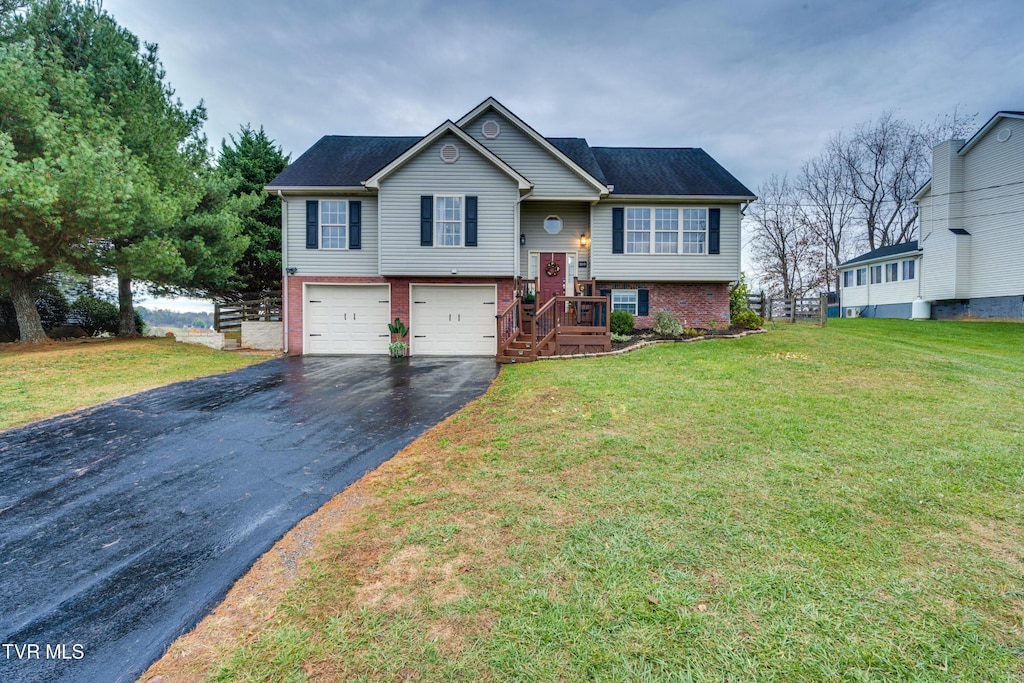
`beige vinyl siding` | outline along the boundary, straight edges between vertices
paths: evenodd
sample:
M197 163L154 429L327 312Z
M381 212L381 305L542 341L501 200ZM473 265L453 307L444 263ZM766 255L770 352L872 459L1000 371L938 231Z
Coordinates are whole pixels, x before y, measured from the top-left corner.
M528 252L554 252L577 253L579 261L589 261L589 249L580 245L580 234L590 235L590 205L582 202L559 202L525 201L521 205L520 214L521 232L526 238L526 246L520 246L520 276L525 278L529 276ZM563 227L560 233L553 235L546 232L543 226L545 219L549 216L557 216L563 220ZM589 276L589 268L578 268L577 277L586 280Z
M852 307L859 308L869 305L868 288L868 284L860 286L843 287L841 292L840 303L841 307ZM855 272L856 268L849 269ZM841 273L840 277L843 277Z
M534 184L533 197L537 198L554 197L591 197L596 200L598 196L597 189L529 137L522 131L495 111L487 111L464 127L465 131ZM496 121L500 127L500 135L494 139L484 138L481 125L488 120Z
M632 202L626 203L609 200L601 202L592 208L591 233L590 276L599 280L621 280L641 278L648 281L702 282L732 282L740 278L740 213L738 204L668 203ZM612 209L617 206L641 206L717 208L721 209L720 234L720 255L643 254L612 254Z
M288 267L294 267L301 276L319 275L330 276L373 276L378 274L377 203L376 196L308 196L286 198L282 210L286 212L287 233L283 248L287 250L286 261ZM326 250L306 248L306 200L357 200L362 202L361 229L361 250Z
M1024 167L1024 119L1002 119L963 156L963 177L962 226L972 235L968 238L970 251L969 298L1021 295L1024 290ZM1004 128L1010 131L1010 138L1004 142L998 142L998 135Z
M517 182L462 141L449 134L440 138L382 182L378 199L380 210L380 266L382 275L451 275L454 269L459 276L514 276L514 258L518 235L515 230L515 203L519 196ZM478 197L478 247L420 247L420 196L451 194ZM446 144L454 144L459 150L459 159L452 165L441 161L440 150Z

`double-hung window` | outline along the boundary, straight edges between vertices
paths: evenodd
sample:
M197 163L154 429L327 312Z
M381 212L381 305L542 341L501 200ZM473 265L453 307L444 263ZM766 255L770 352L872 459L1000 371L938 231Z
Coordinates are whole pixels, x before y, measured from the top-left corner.
M463 196L441 195L436 195L434 199L435 203L435 238L434 242L435 246L458 247L463 246L464 223Z
M708 213L706 208L669 208L625 207L625 252L633 254L706 254L708 227Z
M321 234L320 249L346 249L348 242L347 238L348 222L348 201L320 200L320 230Z
M698 209L688 208L682 210L683 216L683 248L680 253L689 254L704 254L707 231L707 209Z
M882 279L882 265L875 265L870 268L871 281L870 279L871 284L876 284L881 283Z
M911 280L915 279L915 260L905 260L902 265L903 267L903 280Z
M866 284L866 268L858 268L856 271L856 286L862 286Z
M852 287L854 284L854 270L848 270L843 272L843 287Z
M885 264L885 282L895 282L899 280L899 264L895 262Z
M624 310L629 312L635 316L638 310L638 290L613 290L611 298L612 308L613 311L620 310Z
M651 208L629 207L626 210L626 223L625 228L627 253L651 253L651 240L650 236L651 226Z

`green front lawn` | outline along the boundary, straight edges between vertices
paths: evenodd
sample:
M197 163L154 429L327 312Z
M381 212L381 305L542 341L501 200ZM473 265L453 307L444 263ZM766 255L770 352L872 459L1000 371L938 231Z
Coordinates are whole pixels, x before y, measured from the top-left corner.
M158 386L205 375L221 373L265 360L266 357L219 352L200 346L178 343L169 338L144 338L133 340L93 340L46 345L35 348L19 346L0 352L0 430L52 416Z
M370 487L376 498L358 512L356 522L330 537L269 620L244 644L220 659L215 680L630 681L1024 681L1024 325L887 321L831 321L828 328L779 326L768 335L648 348L625 356L507 366L490 393L386 466Z
M828 328L780 326L765 336L653 347L624 356L506 366L491 392L379 470L356 494L370 497L340 531L327 537L271 617L221 647L218 658L201 666L216 680L519 681L1018 681L1024 678L1024 333L1022 325L858 320L831 321ZM169 652L169 668L182 671L195 642Z

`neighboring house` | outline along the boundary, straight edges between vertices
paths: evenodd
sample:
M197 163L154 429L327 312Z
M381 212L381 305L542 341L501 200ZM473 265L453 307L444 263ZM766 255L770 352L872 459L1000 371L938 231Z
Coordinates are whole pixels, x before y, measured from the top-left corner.
M843 314L911 318L916 298L931 306L918 306L918 316L945 319L962 317L1024 319L1024 112L998 111L969 141L949 140L933 148L933 178L913 197L920 209L918 241L875 250L841 265Z
M519 312L523 296L536 294L538 313L547 301L583 292L609 298L612 308L632 311L640 328L651 327L655 312L667 309L693 327L729 322L729 284L740 278L740 224L743 207L756 197L701 149L593 148L583 138L545 138L491 97L456 122L446 121L424 137L325 136L286 169L265 188L282 198L285 351L294 354L385 354L391 340L386 323L398 317L409 326L411 355L498 355L526 323ZM589 309L593 301L558 301L559 311Z

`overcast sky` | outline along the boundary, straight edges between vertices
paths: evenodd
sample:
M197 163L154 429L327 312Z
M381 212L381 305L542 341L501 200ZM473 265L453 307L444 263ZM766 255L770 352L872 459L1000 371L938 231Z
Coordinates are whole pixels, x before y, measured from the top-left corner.
M104 0L104 7L142 40L158 43L168 79L188 107L204 100L210 116L205 131L214 145L246 123L262 127L294 159L324 134L422 135L493 95L545 136L580 136L597 146L702 147L753 191L771 173L797 172L803 161L817 153L832 133L875 118L889 108L912 123L929 122L959 106L977 116L975 129L1000 109L1024 110L1024 9L1019 0L780 2L753 0L611 2L607 0L409 1L344 2L323 0Z

